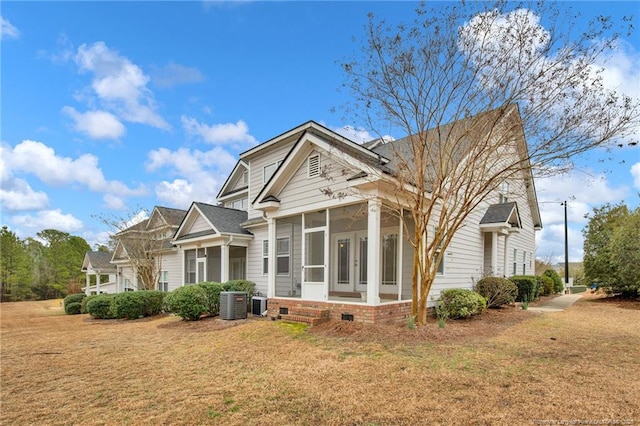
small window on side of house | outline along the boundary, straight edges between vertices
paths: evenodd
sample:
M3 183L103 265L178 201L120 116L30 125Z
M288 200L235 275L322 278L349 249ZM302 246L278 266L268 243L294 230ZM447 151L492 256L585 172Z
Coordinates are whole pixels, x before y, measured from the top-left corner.
M308 158L308 178L312 178L317 177L320 175L320 158L319 154L314 154Z
M262 274L264 275L268 274L269 257L268 259L269 253L268 240L263 240L263 249L262 258L263 262L262 263Z
M241 180L243 186L244 184L244 186L248 185L248 172L246 171L244 172L243 172Z

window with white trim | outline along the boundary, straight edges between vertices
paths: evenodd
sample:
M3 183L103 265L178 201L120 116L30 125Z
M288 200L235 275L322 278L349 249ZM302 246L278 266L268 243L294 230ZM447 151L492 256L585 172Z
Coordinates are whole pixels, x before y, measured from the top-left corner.
M244 172L243 173L241 179L243 185L248 185L248 172L246 171Z
M168 292L168 271L160 271L158 283L157 288L157 290L165 292Z
M289 237L283 237L277 239L276 253L277 261L277 275L289 275L290 269L290 241Z
M266 165L263 169L263 183L266 184L275 172L280 165L282 164L283 160L280 160L273 163Z
M523 252L523 267L522 274L525 275L526 275L526 252Z
M231 207L234 209L243 210L247 210L248 204L248 198L244 198L232 201Z
M516 275L517 273L517 249L514 249L513 254L513 275Z
M320 174L320 154L316 154L311 156L308 158L308 178L318 177Z
M508 197L509 195L509 183L504 181L501 185L500 189L499 198L499 203L507 203L509 199Z
M269 247L269 241L267 240L263 240L262 262L262 274L264 275L268 274L269 257L269 250L268 245Z

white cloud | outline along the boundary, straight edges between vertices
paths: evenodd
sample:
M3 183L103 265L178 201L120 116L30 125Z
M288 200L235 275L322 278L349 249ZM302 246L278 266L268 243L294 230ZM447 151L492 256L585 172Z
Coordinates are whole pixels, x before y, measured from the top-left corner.
M550 259L556 262L564 262L564 206L560 204L567 200L567 224L569 235L569 253L570 261L582 261L583 247L583 239L581 231L588 222L586 215L592 212L593 208L606 203L616 203L626 198L629 189L625 187L612 187L605 175L601 174L591 176L577 172L570 175L565 175L543 178L537 178L535 184L542 218L543 230L536 233L537 257L545 260Z
M31 231L39 231L45 229L54 229L65 232L73 232L82 229L83 223L72 215L70 214L63 214L59 208L55 210L43 210L38 212L33 215L19 215L13 216L12 221L15 224Z
M640 162L639 162L637 163L636 163L631 167L630 172L633 177L633 187L637 189L640 189Z
M235 123L225 123L209 125L199 122L194 118L182 116L181 120L184 129L187 134L201 137L205 142L222 145L224 144L239 143L254 144L258 142L249 132L248 126L244 121L239 120Z
M197 83L204 80L202 73L197 68L189 67L171 62L163 67L153 67L151 72L152 76L152 80L158 87L170 87L183 84Z
M3 149L3 175L12 176L17 173L30 174L35 176L47 185L58 186L76 183L86 187L92 191L112 194L122 197L145 195L146 189L142 186L133 189L118 181L107 181L98 165L98 158L91 154L84 154L75 159L58 156L52 148L40 142L29 140L25 140L13 148Z
M89 45L83 44L78 48L75 61L81 72L91 72L94 76L92 83L93 90L101 102L104 108L115 114L123 120L148 125L165 130L170 130L170 126L158 113L153 94L147 87L150 78L143 72L141 68L114 50L108 48L104 42L100 41Z
M10 38L18 38L20 33L19 30L6 19L0 16L0 39L5 40L3 39Z
M116 116L108 112L102 111L88 111L84 113L77 112L73 107L65 106L62 111L74 120L74 127L76 131L83 133L94 139L118 139L124 135L126 131L124 125L120 122Z
M220 188L230 170L237 161L230 153L219 147L205 152L197 150L192 151L186 148L181 148L176 151L171 151L165 148L160 148L149 153L146 169L151 172L159 169L178 176L173 182L165 180L158 184L155 189L159 200L171 206L182 208L187 208L193 201L197 201L213 203Z
M41 191L35 191L25 180L17 178L11 178L7 179L3 179L0 188L0 201L3 207L10 211L35 210L46 208L49 203L47 194Z

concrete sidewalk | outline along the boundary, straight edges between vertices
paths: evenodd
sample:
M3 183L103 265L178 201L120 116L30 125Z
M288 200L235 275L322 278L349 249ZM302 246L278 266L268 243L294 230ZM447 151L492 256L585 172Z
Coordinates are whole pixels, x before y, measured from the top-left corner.
M560 296L553 298L542 304L537 306L529 306L527 310L538 312L560 312L574 304L578 300L583 296L579 293L577 294L564 294Z

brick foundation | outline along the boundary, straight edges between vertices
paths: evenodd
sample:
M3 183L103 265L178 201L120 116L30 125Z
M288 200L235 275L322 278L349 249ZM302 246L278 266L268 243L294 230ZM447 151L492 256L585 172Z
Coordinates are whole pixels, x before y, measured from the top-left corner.
M353 321L366 323L387 324L392 324L405 323L411 312L411 301L386 303L378 306L371 306L363 304L334 302L320 302L278 298L269 298L267 303L268 309L268 316L277 318L280 314L280 308L286 308L290 311L300 312L300 310L329 310L329 319L338 321L343 320L343 314L349 315L353 315Z

